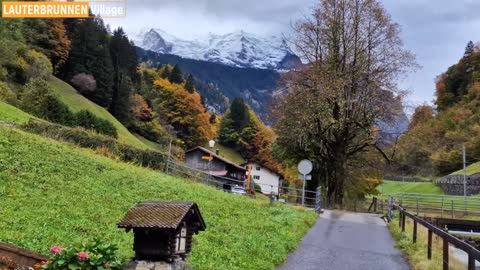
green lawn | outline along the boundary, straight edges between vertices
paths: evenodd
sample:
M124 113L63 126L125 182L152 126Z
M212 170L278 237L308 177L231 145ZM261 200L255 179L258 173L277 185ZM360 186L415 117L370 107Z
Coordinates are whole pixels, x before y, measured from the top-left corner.
M469 166L467 166L466 171L467 171L467 175L472 175L478 173L480 173L480 162L476 162L478 163L474 163ZM463 169L458 171L457 171L450 174L451 175L463 175L464 173Z
M313 224L317 216L314 212L277 204L270 206L267 200L257 200L225 193L206 186L179 179L154 171L119 162L96 155L92 151L79 148L13 129L0 126L0 240L44 253L48 253L48 248L54 245L69 245L75 242L99 237L118 245L124 259L132 255L132 234L116 228L116 224L131 206L142 200L171 200L194 201L198 203L207 225L207 230L194 237L194 247L189 261L195 269L273 269L285 260L289 252L293 251L303 236Z
M78 93L75 89L68 84L61 80L55 77L51 77L49 80L49 83L62 101L68 105L70 109L76 112L82 110L87 110L93 113L97 116L107 120L111 122L116 128L119 136L119 141L140 148L145 149L150 147L141 141L131 133L113 116L104 108L92 102Z
M434 194L441 195L445 194L442 189L438 186L431 182L407 182L389 181L385 181L382 185L377 188L383 194L408 193L413 193Z
M13 124L22 124L27 122L34 117L23 111L15 107L5 103L2 101L0 101L0 121Z

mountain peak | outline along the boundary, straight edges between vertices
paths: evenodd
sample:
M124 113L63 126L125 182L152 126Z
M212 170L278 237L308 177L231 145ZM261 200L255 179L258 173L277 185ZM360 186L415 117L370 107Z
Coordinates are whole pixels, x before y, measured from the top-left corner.
M241 30L224 34L218 34L210 33L207 35L192 37L188 39L177 37L161 29L155 28L141 30L135 37L135 43L144 49L166 54L172 54L191 59L215 62L237 67L247 68L274 69L291 69L301 64L300 60L292 51L282 37L276 36L265 37L261 36Z

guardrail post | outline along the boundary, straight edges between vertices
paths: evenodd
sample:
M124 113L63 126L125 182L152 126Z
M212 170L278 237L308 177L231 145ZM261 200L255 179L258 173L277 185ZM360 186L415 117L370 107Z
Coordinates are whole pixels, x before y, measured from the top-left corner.
M432 258L432 238L433 234L432 230L428 229L428 235L427 252L427 256L428 260L431 260Z
M476 261L472 255L469 255L468 260L468 270L475 270L476 266L475 263L476 265Z
M402 211L403 210L399 209L399 227L401 227L402 223Z
M374 213L378 212L377 211L377 201L378 203L377 197L374 197Z
M417 216L419 215L419 200L417 196L416 200L416 204Z
M414 220L413 227L413 243L416 243L417 241L417 222L418 221Z
M447 240L447 239L444 238L443 241L443 270L448 270L449 268L449 244Z
M452 199L451 201L451 216L452 220L454 217L454 204Z
M441 216L443 219L444 209L444 198L442 195L441 209Z
M402 215L402 232L405 232L405 226L406 216L404 212Z

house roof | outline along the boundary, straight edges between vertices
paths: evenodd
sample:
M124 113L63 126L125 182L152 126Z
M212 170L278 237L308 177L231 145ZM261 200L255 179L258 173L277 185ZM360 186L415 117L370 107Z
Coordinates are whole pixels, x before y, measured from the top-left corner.
M177 202L155 201L145 201L137 204L129 210L125 216L117 225L120 228L125 228L129 229L134 228L144 228L167 229L177 230L189 212L193 209L193 216L194 222L198 223L198 230L206 230L206 225L199 211L197 204L192 202Z
M233 161L228 160L221 156L216 154L216 153L209 150L203 147L199 146L196 147L186 151L185 153L194 152L192 151L198 150L202 151L209 155L213 155L211 156L225 163L235 167L240 170L246 171L247 170L243 167L237 164L232 162Z

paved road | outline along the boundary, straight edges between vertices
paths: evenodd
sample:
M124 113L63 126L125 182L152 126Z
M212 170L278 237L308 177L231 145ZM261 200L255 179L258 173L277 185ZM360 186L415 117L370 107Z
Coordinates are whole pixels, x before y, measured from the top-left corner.
M400 252L394 248L395 242L391 237L385 222L381 219L379 215L353 213L337 211L325 211L315 225L306 235L302 241L300 246L294 253L290 254L285 264L277 270L376 270L409 270L410 268Z

